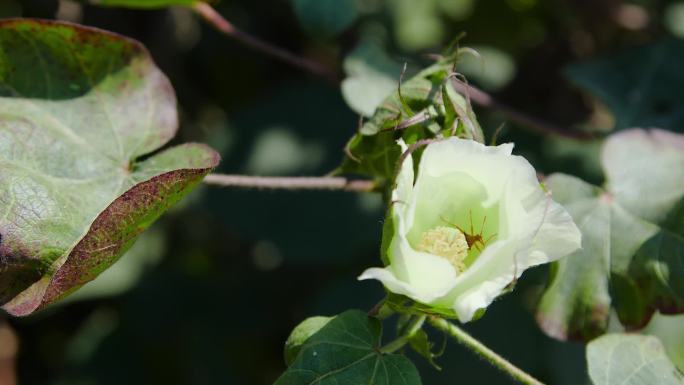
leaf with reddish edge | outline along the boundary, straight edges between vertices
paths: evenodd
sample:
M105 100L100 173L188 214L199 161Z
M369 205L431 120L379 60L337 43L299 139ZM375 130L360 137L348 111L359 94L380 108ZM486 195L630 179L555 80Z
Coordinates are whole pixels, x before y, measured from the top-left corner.
M550 282L540 301L537 312L537 321L547 334L560 339L589 340L607 332L610 310L614 309L622 325L629 329L640 329L646 325L656 310L666 314L684 313L684 239L678 229L684 217L681 209L684 198L684 135L658 130L624 130L608 138L602 150L602 161L607 179L606 186L602 188L590 185L574 177L560 174L551 175L545 182L558 202L564 205L582 231L583 241L582 249L552 265Z
M109 32L67 23L39 20L13 19L0 22L0 305L12 315L27 315L62 298L96 277L114 263L163 212L189 192L219 161L219 155L204 144L184 144L150 156L174 136L178 126L175 95L169 81L155 65L146 49L138 42Z

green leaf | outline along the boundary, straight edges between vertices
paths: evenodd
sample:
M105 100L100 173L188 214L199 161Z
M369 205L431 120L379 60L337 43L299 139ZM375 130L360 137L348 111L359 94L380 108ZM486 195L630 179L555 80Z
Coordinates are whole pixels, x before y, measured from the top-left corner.
M484 46L470 46L478 53L478 57L471 55L466 55L458 62L458 70L469 78L476 81L484 90L495 91L500 90L512 81L517 71L516 64L511 54L495 47L482 45Z
M589 375L594 385L684 385L684 376L673 364L667 356L659 339L651 336L623 334L609 334L590 342L587 347L587 360Z
M441 11L449 17L454 20L461 21L467 19L472 13L474 9L475 5L475 0L435 0L437 4Z
M663 222L671 211L684 197L684 135L661 130L652 130L648 132L640 130L631 130L622 134L612 136L606 141L602 155L602 161L608 182L608 188L614 196L627 210L644 219L659 224ZM649 183L643 182L646 177Z
M396 163L401 153L396 141L401 138L410 145L422 139L441 138L456 133L460 136L482 141L483 135L472 109L465 98L454 90L448 78L458 53L440 60L403 83L400 88L391 93L375 110L371 118L360 127L358 133L349 141L346 151L347 155L337 172L367 175L381 179L391 180L394 175ZM452 127L454 112L458 115L458 126Z
M538 306L537 321L547 333L557 338L588 340L606 332L611 307L615 309L622 324L629 328L641 328L648 322L656 309L666 313L684 313L684 238L659 226L659 219L667 218L667 213L676 208L683 195L684 174L674 166L684 164L684 152L678 151L682 136L658 130L628 130L612 136L607 140L602 153L603 166L608 177L605 189L590 185L576 178L560 174L551 175L544 184L552 191L555 200L564 205L582 231L583 243L582 249L552 265L550 283ZM648 165L659 165L652 169Z
M163 8L173 6L189 6L201 1L199 0L87 0L92 4L100 6L122 7L133 8Z
M300 22L307 31L318 36L330 37L336 35L350 26L356 20L359 15L356 0L290 0L293 6L295 12Z
M275 385L326 384L417 385L422 383L417 370L406 357L396 354L384 354L380 352L381 334L381 323L377 319L369 317L363 312L356 310L351 310L338 315L315 334L308 339L301 349L296 359L283 375L276 381Z
M684 315L662 315L657 312L643 333L654 336L659 338L663 344L668 355L675 365L682 371L684 371L684 328L681 327L684 325Z
M319 316L315 316L306 319L294 328L287 340L285 344L284 355L285 361L288 366L293 363L302 347L311 336L317 332L333 319L332 317Z
M622 129L632 127L657 127L683 132L684 128L684 100L681 96L681 90L684 86L684 74L681 70L681 65L684 61L684 42L680 39L668 38L652 44L627 50L616 55L576 64L568 67L565 73L569 79L601 100L611 109L616 119L616 129Z
M111 33L66 23L17 19L0 21L0 207L0 304L12 315L27 315L67 295L94 278L117 260L133 243L140 234L169 207L191 190L218 163L218 154L202 144L184 144L148 157L172 138L177 128L177 116L174 92L168 80L154 64L148 53L140 43Z
M358 45L344 60L344 69L347 76L342 82L341 87L342 95L349 106L356 112L366 117L371 117L376 109L389 94L396 90L401 72L401 66L390 58L385 52L381 45L373 41L367 40Z
M429 339L429 337L425 331L420 328L410 339L409 341L411 348L427 360L436 370L441 370L441 367L435 363L434 359L440 355L433 352L433 344Z
M396 40L403 50L412 51L416 51L428 48L432 48L440 45L445 33L445 26L440 14L437 2L433 0L416 1L408 0L398 0L393 2L392 10L394 18L394 31Z
M550 283L538 306L537 319L543 330L551 336L561 339L574 339L587 340L604 332L607 326L610 305L609 282L610 250L605 247L605 239L609 238L609 227L610 207L595 197L599 190L573 177L555 173L545 181L545 185L553 192L554 199L565 206L582 233L583 248L551 265Z

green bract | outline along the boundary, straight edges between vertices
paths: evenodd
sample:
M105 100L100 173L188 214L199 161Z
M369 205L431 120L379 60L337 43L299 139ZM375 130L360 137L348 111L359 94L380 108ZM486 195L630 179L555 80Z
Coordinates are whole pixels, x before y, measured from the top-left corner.
M403 295L439 310L453 311L461 322L471 321L479 309L484 309L529 267L556 260L580 248L580 232L565 209L550 198L539 185L534 168L523 157L511 155L512 143L491 147L469 140L451 138L428 145L423 154L415 180L412 157L408 156L401 166L392 195L392 205L388 220L393 222L385 231L390 231L386 257L387 267L367 269L359 279L379 279L390 292Z

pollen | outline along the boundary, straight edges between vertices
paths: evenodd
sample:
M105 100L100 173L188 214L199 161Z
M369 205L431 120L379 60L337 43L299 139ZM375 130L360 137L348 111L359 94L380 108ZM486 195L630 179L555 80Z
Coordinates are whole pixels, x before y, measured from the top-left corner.
M466 267L464 262L468 254L469 248L464 234L459 229L443 226L439 226L423 233L419 244L417 250L439 256L450 262L459 273L464 271Z

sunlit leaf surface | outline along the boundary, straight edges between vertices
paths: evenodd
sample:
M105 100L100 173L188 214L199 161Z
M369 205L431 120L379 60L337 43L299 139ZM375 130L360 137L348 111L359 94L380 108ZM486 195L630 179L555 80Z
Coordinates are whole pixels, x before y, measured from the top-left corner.
M583 248L553 265L550 284L540 302L537 317L540 324L547 333L555 337L587 340L605 332L611 307L615 308L622 323L631 328L642 328L649 320L655 310L670 314L684 312L684 239L680 233L671 230L669 213L679 205L684 195L684 176L681 165L684 165L684 143L681 135L659 130L630 130L611 136L603 148L602 162L608 180L604 189L588 184L574 177L561 174L553 174L545 182L556 200L566 207L581 230L583 237Z
M587 359L589 374L594 385L679 385L684 384L684 375L675 367L667 356L659 338L649 336L622 334L609 334L590 342L587 348Z
M168 80L154 64L144 47L135 41L99 30L63 23L32 20L7 20L0 22L0 186L0 275L0 302L10 314L26 315L66 295L97 276L119 258L154 220L195 186L218 163L218 155L208 147L198 144L187 144L171 148L149 157L173 137L177 128L176 102L173 90Z

